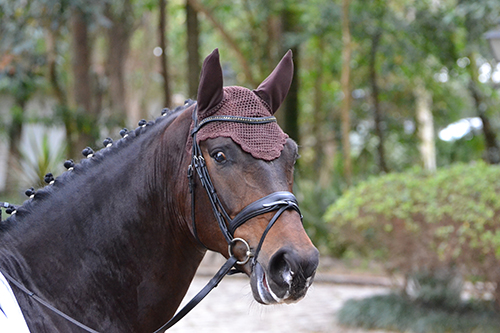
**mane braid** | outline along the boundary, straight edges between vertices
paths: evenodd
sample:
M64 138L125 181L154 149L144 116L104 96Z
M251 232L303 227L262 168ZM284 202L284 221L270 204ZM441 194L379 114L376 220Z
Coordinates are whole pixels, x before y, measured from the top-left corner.
M17 209L16 213L4 220L0 222L0 233L6 232L22 221L22 218L34 212L38 203L48 200L59 188L67 185L73 178L84 176L94 165L102 163L108 155L114 154L130 145L137 137L149 132L150 128L155 128L159 125L166 122L165 129L184 111L196 103L196 101L188 99L185 104L177 107L175 109L164 112L162 116L148 122L143 126L139 126L134 130L128 131L127 136L116 141L109 147L104 147L95 152L91 158L82 158L79 163L75 163L73 170L64 172L56 178L54 183L46 186L37 190L33 198L25 201Z

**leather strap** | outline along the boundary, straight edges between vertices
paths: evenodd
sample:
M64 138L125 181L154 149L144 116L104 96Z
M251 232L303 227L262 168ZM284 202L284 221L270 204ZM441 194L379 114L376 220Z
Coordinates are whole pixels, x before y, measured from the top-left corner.
M236 215L234 219L230 220L228 228L230 234L234 236L236 229L250 219L263 214L278 210L281 206L286 206L286 209L295 209L300 215L300 212L296 198L292 193L285 191L278 191L255 201L244 208Z
M192 299L173 317L161 327L154 332L155 333L162 332L170 328L183 318L186 315L200 302L210 293L231 270L238 260L235 256L231 256L215 275L199 293ZM4 275L7 280L36 301L75 325L90 333L99 333L99 332L85 325L64 313L51 305L46 301L38 296L36 294L25 287L6 272L0 271Z
M223 278L224 276L228 274L231 269L237 262L237 257L231 256L226 262L219 270L216 274L198 294L192 299L173 317L165 324L153 333L158 333L168 329L174 325L180 320L188 313L216 287Z
M277 122L277 120L274 116L264 117L247 117L227 115L221 115L217 116L213 116L205 118L198 124L194 128L191 133L192 135L198 132L202 127L208 123L217 121L220 122L231 122L249 124L253 125L254 124L264 124L268 123Z
M90 333L100 333L85 325L71 317L54 307L46 301L38 296L33 292L28 289L20 283L7 273L3 271L0 271L8 281L14 285L23 292L36 301L50 310L69 321L75 325Z

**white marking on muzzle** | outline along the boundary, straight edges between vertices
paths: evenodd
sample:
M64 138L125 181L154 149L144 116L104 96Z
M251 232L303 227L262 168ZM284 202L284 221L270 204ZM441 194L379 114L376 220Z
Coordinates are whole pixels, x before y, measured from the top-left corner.
M306 288L310 288L308 287L310 286L312 282L311 283L312 279L312 277L311 275L308 279L307 277L306 284Z
M282 277L285 282L290 286L291 286L294 274L296 274L293 271L289 270L284 270L282 274Z

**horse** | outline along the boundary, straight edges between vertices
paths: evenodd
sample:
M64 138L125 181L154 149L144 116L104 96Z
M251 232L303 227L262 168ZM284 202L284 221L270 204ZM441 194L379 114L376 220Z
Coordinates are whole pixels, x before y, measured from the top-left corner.
M30 332L84 332L83 328L33 299L33 295L78 323L99 332L152 332L173 317L185 294L205 253L210 249L234 260L230 266L249 277L254 300L263 304L293 303L303 298L312 282L319 262L319 254L304 230L298 205L292 193L294 165L298 156L298 145L281 131L274 115L288 93L293 73L292 54L288 52L269 76L254 91L241 87L224 87L218 49L205 58L202 68L197 99L148 122L142 121L135 130L123 130L119 141L106 140L106 147L95 152L89 148L84 151L85 158L78 163L66 162L68 170L56 178L49 177L50 184L37 191L0 224L0 272L7 276Z

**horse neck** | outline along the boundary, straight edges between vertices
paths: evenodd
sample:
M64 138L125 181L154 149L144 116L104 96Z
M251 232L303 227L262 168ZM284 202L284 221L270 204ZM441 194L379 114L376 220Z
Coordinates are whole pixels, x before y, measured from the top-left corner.
M187 223L189 214L187 182L184 172L186 153L175 155L171 151L179 151L165 146L165 137L170 135L168 129L157 128L130 140L135 140L126 146L95 157L103 159L91 166L81 175L78 167L60 184L56 181L46 199L34 204L33 211L24 217L6 239L3 252L7 251L17 264L9 267L12 272L14 266L23 267L13 272L38 294L70 314L75 310L75 303L85 309L85 318L77 317L88 323L95 321L98 326L103 322L111 322L109 329L116 324L108 313L120 316L114 320L139 331L150 330L159 325L173 314L180 303L204 254L198 248ZM88 299L82 299L82 295L89 295Z

